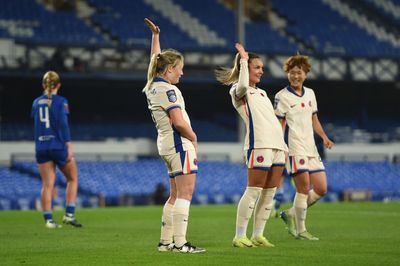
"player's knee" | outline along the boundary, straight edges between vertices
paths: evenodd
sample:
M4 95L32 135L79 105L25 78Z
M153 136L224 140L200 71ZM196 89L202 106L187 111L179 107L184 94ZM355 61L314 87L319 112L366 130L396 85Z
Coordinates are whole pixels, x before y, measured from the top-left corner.
M70 183L76 183L78 180L77 176L67 176L69 177L65 177L67 178L67 182Z
M296 190L298 193L305 194L307 195L309 192L309 186L297 186Z
M194 189L187 189L183 191L182 190L179 194L178 192L177 198L182 198L190 201L192 200L193 190Z
M52 184L42 184L42 191L45 192L51 192L53 189L54 185Z
M322 197L327 193L327 189L326 187L324 188L314 188L315 193L319 195L321 197Z
M176 192L171 192L170 195L169 200L170 198L170 201L176 202L175 201L177 197L177 196Z

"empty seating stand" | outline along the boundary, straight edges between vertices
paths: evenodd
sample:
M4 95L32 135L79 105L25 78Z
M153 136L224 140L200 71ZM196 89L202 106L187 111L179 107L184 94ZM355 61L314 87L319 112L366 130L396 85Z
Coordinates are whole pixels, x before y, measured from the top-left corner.
M120 199L131 199L130 204L148 204L154 202L154 196L157 186L163 186L168 193L169 180L164 163L159 159L142 159L135 161L78 161L79 177L79 196L82 206L94 206L89 204L91 198L100 196L105 198L106 204L110 205L127 204ZM382 200L388 198L400 198L400 165L387 162L339 161L325 161L328 178L329 193L323 200L337 200L342 197L343 193L350 190L370 191L373 200ZM208 204L234 203L239 200L246 186L247 180L247 170L244 164L233 163L228 161L200 161L193 203ZM36 163L25 161L15 161L11 170L4 167L0 168L0 209L15 208L33 208L35 199L39 198L41 185ZM292 200L295 190L291 184L290 178L286 178L284 199L288 202ZM61 197L66 184L65 179L58 173L58 185L61 193Z
M1 0L0 21L0 36L13 39L18 42L37 44L52 45L104 45L106 42L104 38L92 28L85 24L84 21L77 17L76 12L70 11L56 11L46 10L43 5L35 1L16 0L12 1Z

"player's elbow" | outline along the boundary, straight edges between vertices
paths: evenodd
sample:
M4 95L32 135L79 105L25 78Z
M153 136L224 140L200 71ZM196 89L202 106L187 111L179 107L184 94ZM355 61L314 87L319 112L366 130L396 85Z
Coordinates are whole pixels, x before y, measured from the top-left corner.
M180 132L185 128L186 128L187 124L184 120L176 120L178 121L173 121L173 124L174 128Z

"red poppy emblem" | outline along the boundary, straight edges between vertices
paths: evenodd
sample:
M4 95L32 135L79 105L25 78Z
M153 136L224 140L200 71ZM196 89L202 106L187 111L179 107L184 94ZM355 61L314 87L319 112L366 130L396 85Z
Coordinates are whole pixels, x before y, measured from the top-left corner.
M262 163L264 160L263 156L258 156L257 158L257 162L260 163Z
M303 103L301 103L301 107L304 108L305 106L305 104Z
M264 97L264 94L263 93L259 93L262 94L260 95Z
M299 162L301 165L304 165L305 161L304 159L300 159Z

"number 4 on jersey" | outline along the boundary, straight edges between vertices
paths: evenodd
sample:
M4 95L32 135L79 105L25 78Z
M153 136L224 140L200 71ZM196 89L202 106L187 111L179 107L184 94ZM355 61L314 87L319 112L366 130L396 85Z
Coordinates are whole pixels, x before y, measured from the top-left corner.
M49 112L48 107L46 106L44 107L40 107L39 110L40 121L44 123L45 123L47 129L48 128L50 127Z

